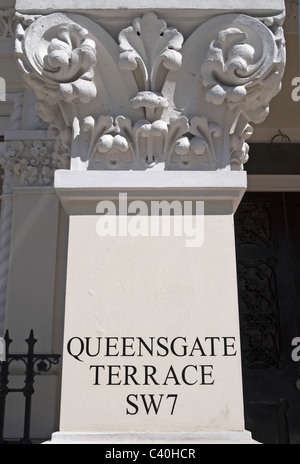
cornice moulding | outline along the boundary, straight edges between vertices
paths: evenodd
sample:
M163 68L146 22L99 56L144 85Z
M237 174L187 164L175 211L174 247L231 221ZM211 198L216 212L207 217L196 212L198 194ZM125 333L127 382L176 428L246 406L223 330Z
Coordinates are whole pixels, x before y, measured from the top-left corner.
M96 205L102 199L114 201L118 201L120 193L126 193L128 200L142 199L146 201L167 199L168 200L179 199L183 201L204 201L206 214L210 211L216 212L221 204L223 214L230 214L235 211L247 187L247 177L246 172L191 172L171 171L167 172L141 171L116 172L112 171L90 171L84 172L64 170L57 170L55 174L54 187L67 214L96 214ZM228 204L228 210L224 206L224 202Z
M141 9L148 10L155 10L159 9L166 10L185 10L189 9L196 10L203 10L232 11L234 10L246 12L250 14L254 12L268 12L277 13L285 9L284 0L265 0L262 7L261 0L244 1L238 0L231 0L229 7L227 2L223 0L211 0L208 4L207 0L187 0L183 2L179 0L172 1L169 7L165 0L154 0L150 2L147 0L103 0L100 2L95 2L95 0L86 0L84 3L84 10L118 10L122 9L127 10L137 10ZM50 6L48 0L35 0L33 9L32 0L16 0L16 10L20 12L34 12L43 11L41 12L57 11L80 10L81 6L79 0L64 0L63 5L60 0L52 0Z

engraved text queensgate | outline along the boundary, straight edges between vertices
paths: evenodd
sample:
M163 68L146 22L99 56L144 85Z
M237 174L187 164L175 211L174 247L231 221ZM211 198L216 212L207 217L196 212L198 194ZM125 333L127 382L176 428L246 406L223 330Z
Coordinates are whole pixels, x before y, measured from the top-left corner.
M93 363L89 366L95 386L116 386L120 385L133 387L140 386L183 386L214 385L215 381L213 373L214 366L210 363L199 363L203 358L226 357L233 357L238 354L235 345L236 341L235 337L224 336L220 337L214 336L189 338L182 336L173 337L82 337L74 336L67 342L67 351L78 363L93 359ZM157 394L127 394L127 404L126 415L136 415L140 410L139 400L147 415L151 412L158 413L160 409L161 403L169 399L173 401L170 413L173 416L178 395L161 393ZM158 360L167 357L174 361L170 365ZM103 359L111 358L115 361L109 364L103 363ZM179 362L179 358L189 358L189 362ZM151 364L146 363L143 358L152 359ZM131 359L130 364L126 358Z
M149 356L165 357L169 355L173 355L177 357L190 356L236 356L236 351L234 346L235 342L235 337L206 337L202 339L197 337L189 341L186 337L179 336L174 338L164 337L147 337L147 339L140 337L74 337L70 339L67 345L67 350L69 354L79 361L83 361L79 358L83 353L89 357L103 356L108 357L132 357L136 356L141 357L146 355Z

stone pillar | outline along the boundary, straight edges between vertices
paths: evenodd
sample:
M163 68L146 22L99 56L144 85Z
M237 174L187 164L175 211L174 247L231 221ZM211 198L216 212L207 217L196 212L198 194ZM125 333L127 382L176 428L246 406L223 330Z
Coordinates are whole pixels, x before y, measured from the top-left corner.
M87 0L84 11L74 9L74 2L52 2L51 12L42 0L39 11L33 11L28 0L18 0L16 6L21 18L17 28L16 53L25 81L35 93L40 116L48 122L60 145L67 147L71 154L71 170L55 172L55 186L60 201L70 216L60 430L52 436L52 443L152 442L169 443L251 442L251 435L244 430L233 215L246 188L246 174L242 169L248 158L247 139L252 133L250 122L259 123L267 116L269 103L280 89L285 59L283 32L284 2L280 0L262 2L233 2L225 9L222 1L177 2L170 9L162 1L144 2L105 2L97 9Z
M56 176L56 189L70 218L65 325L65 342L60 432L53 436L54 443L63 441L88 442L166 442L246 441L251 438L244 430L240 357L235 254L233 228L233 213L245 189L246 177L244 172L147 172L59 171ZM108 207L112 215L104 216L99 213ZM122 211L137 212L139 216L123 215ZM156 227L165 227L165 233L156 234ZM157 217L158 206L164 216ZM77 409L73 404L82 398ZM175 215L170 217L171 207ZM118 214L114 216L114 205Z

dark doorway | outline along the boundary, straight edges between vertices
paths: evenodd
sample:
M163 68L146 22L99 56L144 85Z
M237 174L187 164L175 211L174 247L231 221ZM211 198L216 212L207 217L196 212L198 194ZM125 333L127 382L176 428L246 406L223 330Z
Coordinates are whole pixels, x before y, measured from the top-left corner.
M271 444L300 443L300 384L300 362L292 359L292 352L295 348L291 342L300 335L300 193L246 193L235 215L240 322L245 415L246 429L252 432L253 438L262 443Z

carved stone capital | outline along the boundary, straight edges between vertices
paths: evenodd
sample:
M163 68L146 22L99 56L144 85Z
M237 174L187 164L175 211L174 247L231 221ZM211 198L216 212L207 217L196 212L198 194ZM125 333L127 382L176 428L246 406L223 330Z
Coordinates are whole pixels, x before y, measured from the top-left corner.
M128 20L126 27L121 27L117 35L111 32L100 14L85 16L72 13L53 13L19 22L16 32L16 53L25 80L36 96L38 112L42 119L50 123L60 140L71 153L71 169L166 170L241 170L248 157L247 139L252 133L251 123L261 123L268 114L270 101L279 92L285 64L285 51L282 24L284 17L284 8L280 14L257 17L234 12L202 19L190 33L181 32L180 16L174 16L170 22L155 12L146 12Z

